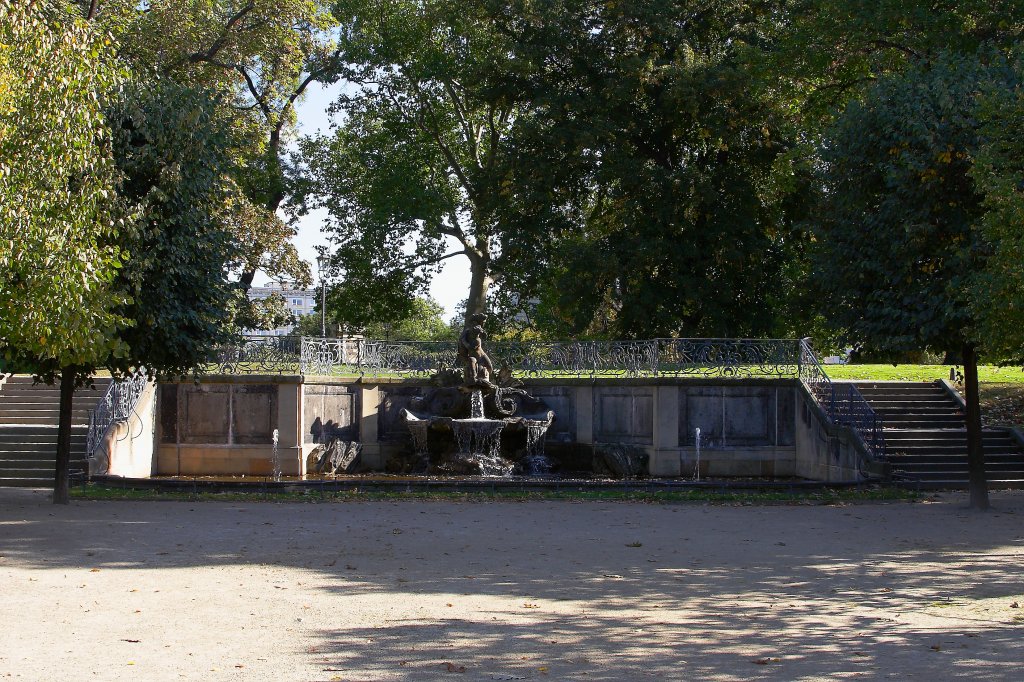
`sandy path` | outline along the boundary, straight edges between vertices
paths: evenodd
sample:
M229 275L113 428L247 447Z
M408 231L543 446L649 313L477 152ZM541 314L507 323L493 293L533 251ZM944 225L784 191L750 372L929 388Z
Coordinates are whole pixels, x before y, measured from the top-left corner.
M995 494L996 511L987 515L968 513L960 496L948 495L933 503L768 507L547 502L539 503L363 502L331 504L290 504L82 502L55 509L40 492L0 490L0 679L65 680L462 680L813 679L1024 679L1024 494Z

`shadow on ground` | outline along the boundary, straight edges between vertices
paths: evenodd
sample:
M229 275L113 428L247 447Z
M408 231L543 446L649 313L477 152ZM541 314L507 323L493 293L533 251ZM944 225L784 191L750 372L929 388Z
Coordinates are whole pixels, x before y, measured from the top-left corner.
M325 504L151 503L80 503L57 509L34 498L0 499L0 566L143 572L198 568L269 567L283 584L270 585L267 576L245 588L263 596L260 610L303 608L309 613L302 640L284 641L323 679L419 679L457 675L471 679L750 679L818 679L908 677L1017 679L1024 654L1024 609L1011 607L1024 593L1020 566L1024 555L1024 496L1010 493L996 497L997 511L986 515L967 512L958 496L936 502L832 506L729 506L551 502L471 503L409 501Z

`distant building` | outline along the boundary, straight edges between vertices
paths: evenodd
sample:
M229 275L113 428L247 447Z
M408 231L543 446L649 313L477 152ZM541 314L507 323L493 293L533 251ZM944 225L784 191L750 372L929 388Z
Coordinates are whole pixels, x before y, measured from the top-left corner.
M287 308L296 319L308 315L313 314L317 299L317 291L311 290L288 288L277 282L272 282L262 287L251 287L248 292L249 300L259 300L264 299L274 294L278 294L283 297ZM257 336L282 336L292 334L293 325L289 325L270 330L249 330L249 334Z

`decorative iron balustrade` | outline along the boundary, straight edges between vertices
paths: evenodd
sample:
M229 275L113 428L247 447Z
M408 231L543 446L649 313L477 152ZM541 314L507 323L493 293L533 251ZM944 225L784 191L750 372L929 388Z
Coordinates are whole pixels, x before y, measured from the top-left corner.
M301 337L287 336L247 336L235 344L222 347L214 354L212 365L206 368L206 374L300 374Z
M678 377L687 376L717 378L798 377L799 342L795 340L709 339L655 339L638 341L496 342L487 346L495 368L509 368L515 376L526 378L555 377L578 378L663 376ZM426 378L441 370L459 367L456 342L428 342L302 338L300 370L303 375L341 375L415 377Z
M796 377L799 373L800 358L798 341L781 339L658 339L658 365L657 374L663 376L693 376L723 378Z
M148 382L148 375L142 370L126 379L113 379L94 409L90 410L87 438L87 456L92 457L110 428L115 424L125 422L131 417Z
M360 365L363 342L357 339L314 338L302 337L300 352L300 373L305 376L353 375L360 374Z
M802 339L800 345L799 378L832 422L847 426L857 431L876 458L884 459L886 448L882 421L855 385L851 383L834 384L820 364L809 343L809 339Z

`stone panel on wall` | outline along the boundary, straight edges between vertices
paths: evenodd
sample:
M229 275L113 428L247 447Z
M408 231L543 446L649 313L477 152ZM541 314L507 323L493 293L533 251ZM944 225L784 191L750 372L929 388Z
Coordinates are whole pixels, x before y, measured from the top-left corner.
M724 390L722 403L724 428L724 446L774 446L775 436L775 390L771 388L754 388L739 387Z
M388 387L380 389L382 393L378 415L378 441L395 442L403 442L411 437L407 428L400 415L402 410L408 407L413 399L423 394L424 389L419 387Z
M230 385L218 384L206 384L192 385L180 384L178 418L180 442L191 444L229 444L229 417Z
M159 410L160 438L162 443L176 443L178 439L178 384L160 384L159 389Z
M568 443L577 441L577 432L575 398L575 388L565 386L535 386L525 385L525 390L532 396L544 401L555 414L554 422L547 432L547 439L550 442Z
M722 389L717 386L694 386L680 388L679 444L692 447L696 441L696 429L700 427L702 447L711 448L721 445L723 432L722 407Z
M244 445L269 444L273 442L273 433L278 421L278 385L240 385L234 387L232 399L233 442Z
M597 387L594 391L594 432L596 441L606 443L629 443L650 446L653 442L653 392L652 388L606 387Z
M354 387L342 385L321 385L305 384L303 388L304 411L303 440L304 444L326 443L335 438L351 441L358 440L358 429L354 417L356 412Z

